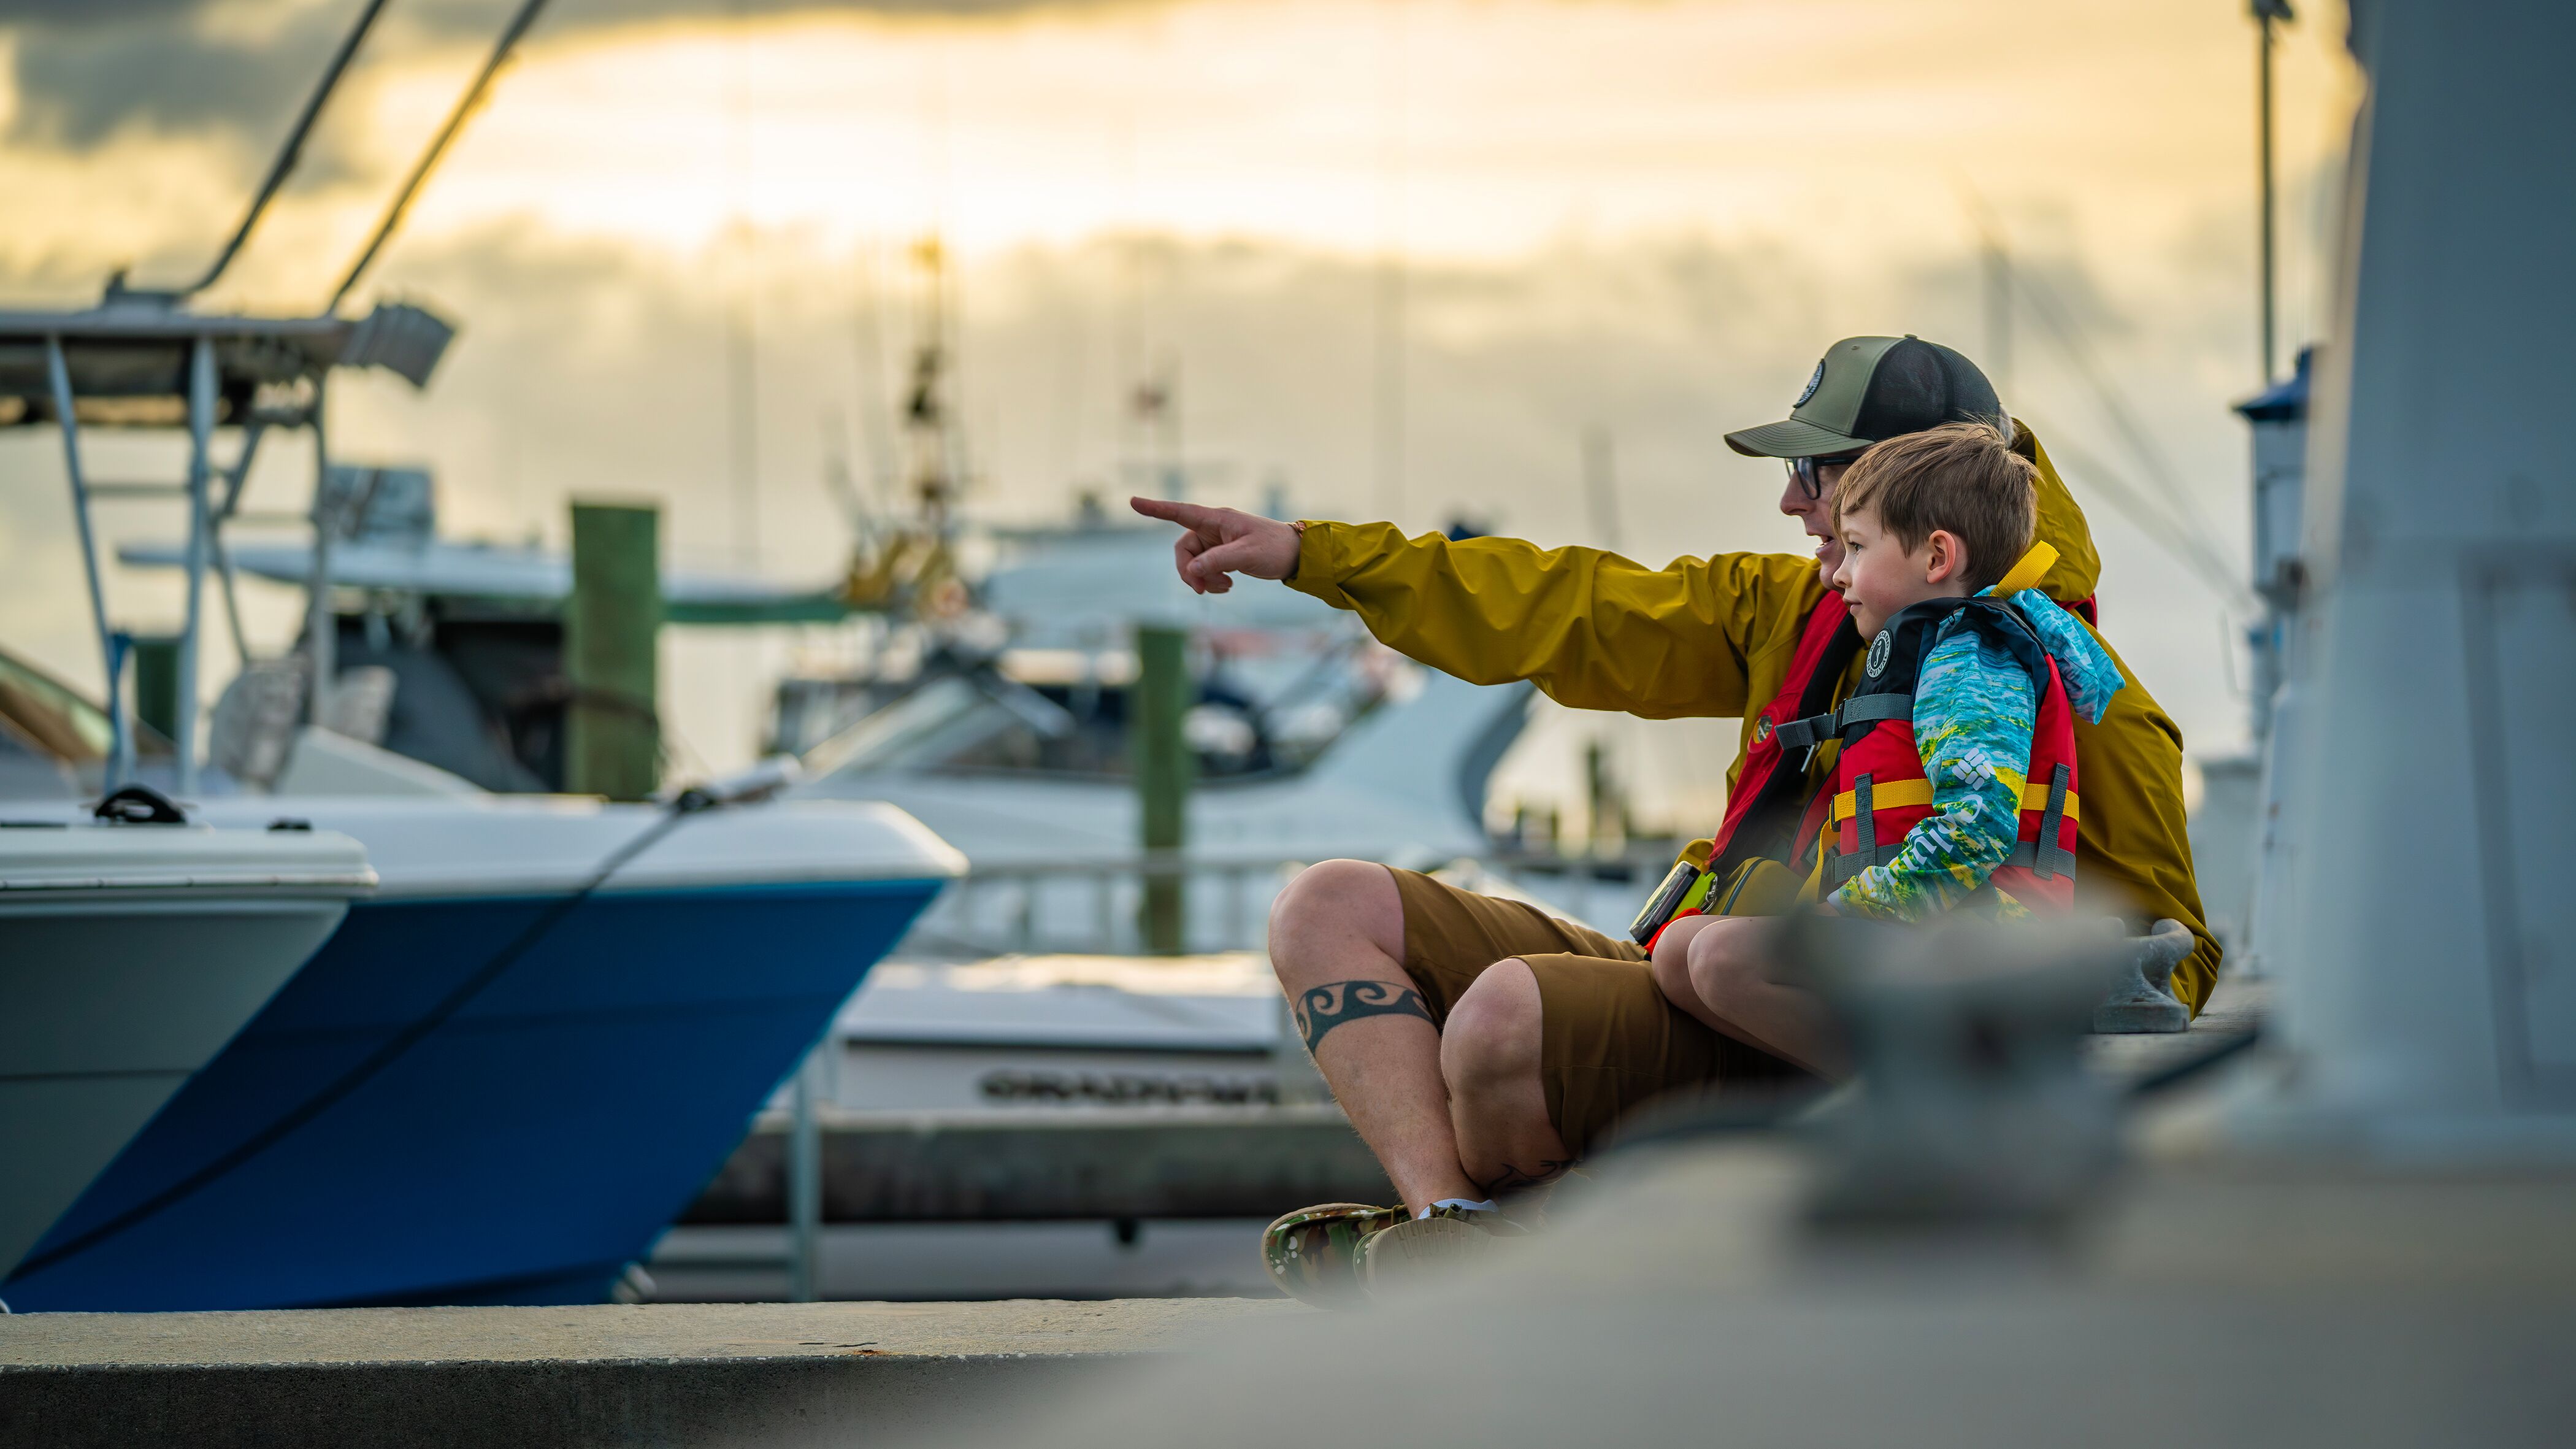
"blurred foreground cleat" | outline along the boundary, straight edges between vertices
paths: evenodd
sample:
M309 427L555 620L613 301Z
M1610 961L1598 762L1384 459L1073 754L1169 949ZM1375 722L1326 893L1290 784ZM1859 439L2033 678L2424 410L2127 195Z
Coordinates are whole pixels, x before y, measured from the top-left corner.
M2181 922L2164 918L2147 935L2127 941L2133 955L2119 985L2094 1010L2091 1029L2102 1034L2176 1033L2189 1029L2190 1011L2173 995L2170 986L2173 970L2195 949L2196 939Z

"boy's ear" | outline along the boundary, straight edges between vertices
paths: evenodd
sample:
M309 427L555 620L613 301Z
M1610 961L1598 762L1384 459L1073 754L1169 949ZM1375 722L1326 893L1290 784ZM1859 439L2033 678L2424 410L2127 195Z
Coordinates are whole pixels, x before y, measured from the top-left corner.
M1957 535L1947 530L1935 529L1927 541L1929 560L1926 576L1927 583L1938 585L1951 583L1963 577L1969 561L1964 541Z

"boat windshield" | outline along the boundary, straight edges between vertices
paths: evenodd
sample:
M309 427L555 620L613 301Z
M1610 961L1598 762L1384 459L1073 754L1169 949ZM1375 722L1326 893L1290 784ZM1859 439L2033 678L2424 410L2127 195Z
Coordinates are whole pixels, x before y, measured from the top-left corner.
M1015 717L964 677L940 677L864 717L817 746L804 757L809 774L923 767L953 753L964 743L1008 728Z
M39 750L66 764L79 765L104 760L113 747L113 729L107 714L67 687L5 653L0 653L0 721Z

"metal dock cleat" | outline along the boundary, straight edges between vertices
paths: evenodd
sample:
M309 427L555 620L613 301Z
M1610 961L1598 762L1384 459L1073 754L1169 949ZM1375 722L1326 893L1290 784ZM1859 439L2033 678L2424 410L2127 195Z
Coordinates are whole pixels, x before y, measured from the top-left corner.
M2181 1033L2191 1026L2191 1012L2171 991L2171 977L2178 965L2192 954L2196 937L2178 920L2162 919L2148 935L2128 939L2129 960L2119 985L2093 1010L2092 1031L2103 1035Z

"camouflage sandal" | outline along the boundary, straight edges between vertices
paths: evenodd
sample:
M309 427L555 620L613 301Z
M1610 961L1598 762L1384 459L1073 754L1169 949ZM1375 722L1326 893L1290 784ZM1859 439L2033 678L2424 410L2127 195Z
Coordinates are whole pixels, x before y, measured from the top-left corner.
M1357 1278L1364 1291L1373 1298L1435 1280L1485 1260L1501 1239L1524 1236L1528 1229L1499 1212L1436 1207L1424 1218L1405 1220L1368 1235L1357 1247Z
M1320 1308L1353 1308L1367 1301L1359 1273L1360 1245L1368 1236L1410 1220L1405 1208L1334 1202L1285 1214L1266 1227L1262 1239L1263 1262L1273 1282L1287 1295Z

